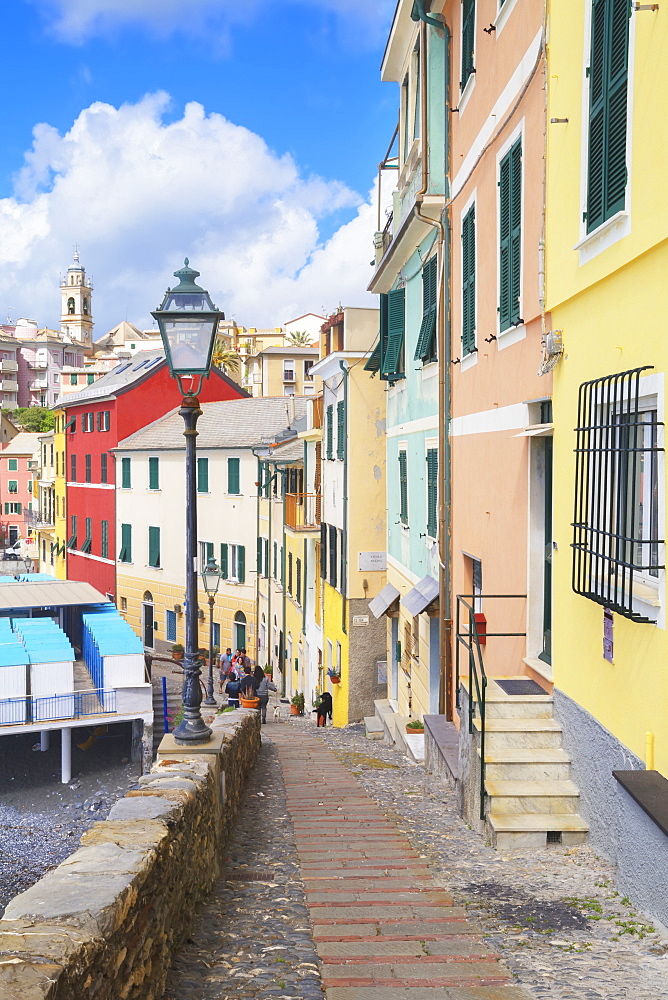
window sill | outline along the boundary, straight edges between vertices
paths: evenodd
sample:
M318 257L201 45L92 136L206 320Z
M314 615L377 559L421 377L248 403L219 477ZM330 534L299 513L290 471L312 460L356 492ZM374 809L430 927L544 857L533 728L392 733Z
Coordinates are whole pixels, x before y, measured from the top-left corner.
M422 365L421 373L421 377L424 382L437 376L439 369L438 362L435 360Z
M496 29L495 36L496 38L500 35L512 12L518 0L507 0L500 9L493 23Z
M478 361L478 352L476 351L470 353L462 358L461 363L461 371L463 372L469 370L477 365Z
M658 584L656 587L650 584L634 581L633 584L633 595L635 599L650 607L659 608L663 605L659 593Z
M475 69L470 74L463 89L461 89L458 104L460 118L463 113L468 103L475 88L476 76Z
M611 217L577 243L573 249L579 251L579 266L584 265L626 236L630 234L631 229L629 212L622 210Z
M526 338L526 327L523 323L517 326L512 326L501 332L497 336L497 349L501 350L505 349Z

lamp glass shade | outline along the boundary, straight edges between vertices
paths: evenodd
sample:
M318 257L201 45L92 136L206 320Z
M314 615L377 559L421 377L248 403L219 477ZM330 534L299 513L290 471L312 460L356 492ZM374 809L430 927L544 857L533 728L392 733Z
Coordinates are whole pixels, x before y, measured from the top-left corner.
M221 578L218 565L214 559L210 559L202 573L203 586L207 595L211 596L217 593Z
M168 290L160 307L151 313L158 323L170 373L174 375L199 374L209 374L214 343L219 321L225 317L213 303L208 292L196 284L194 280L200 273L190 268L186 257L185 266L174 274L179 280L179 285Z

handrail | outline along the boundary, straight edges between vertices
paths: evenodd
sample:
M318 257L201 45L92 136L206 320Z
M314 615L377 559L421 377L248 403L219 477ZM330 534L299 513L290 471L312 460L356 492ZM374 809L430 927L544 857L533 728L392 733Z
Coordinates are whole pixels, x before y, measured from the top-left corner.
M469 600L526 599L526 595L495 595L474 594L470 595L457 595L456 624L456 675L457 705L459 705L460 667L460 643L468 652L468 686L469 694L468 717L468 732L472 736L476 700L480 717L480 819L485 820L485 772L486 689L488 681L484 665L474 604L468 603ZM518 637L525 636L526 632L505 632L493 633L485 631L485 639L492 637ZM462 607L468 619L466 632L461 631L461 611ZM474 685L476 698L472 697Z

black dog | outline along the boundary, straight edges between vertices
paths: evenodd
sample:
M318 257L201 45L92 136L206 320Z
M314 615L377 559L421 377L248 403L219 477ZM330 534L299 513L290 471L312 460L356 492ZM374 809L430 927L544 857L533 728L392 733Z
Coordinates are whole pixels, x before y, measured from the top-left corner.
M320 697L319 703L316 709L317 715L317 727L326 727L326 718L332 719L332 712L333 706L331 694L328 692L324 692Z

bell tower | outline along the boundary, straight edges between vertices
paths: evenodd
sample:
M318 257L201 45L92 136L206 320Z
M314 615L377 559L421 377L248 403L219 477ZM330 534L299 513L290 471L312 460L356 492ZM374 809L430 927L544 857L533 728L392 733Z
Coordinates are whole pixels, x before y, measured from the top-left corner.
M86 278L85 268L80 264L78 245L75 245L73 261L60 283L61 291L61 316L60 325L61 333L66 337L81 344L86 349L92 349L93 320L92 315L92 282Z

